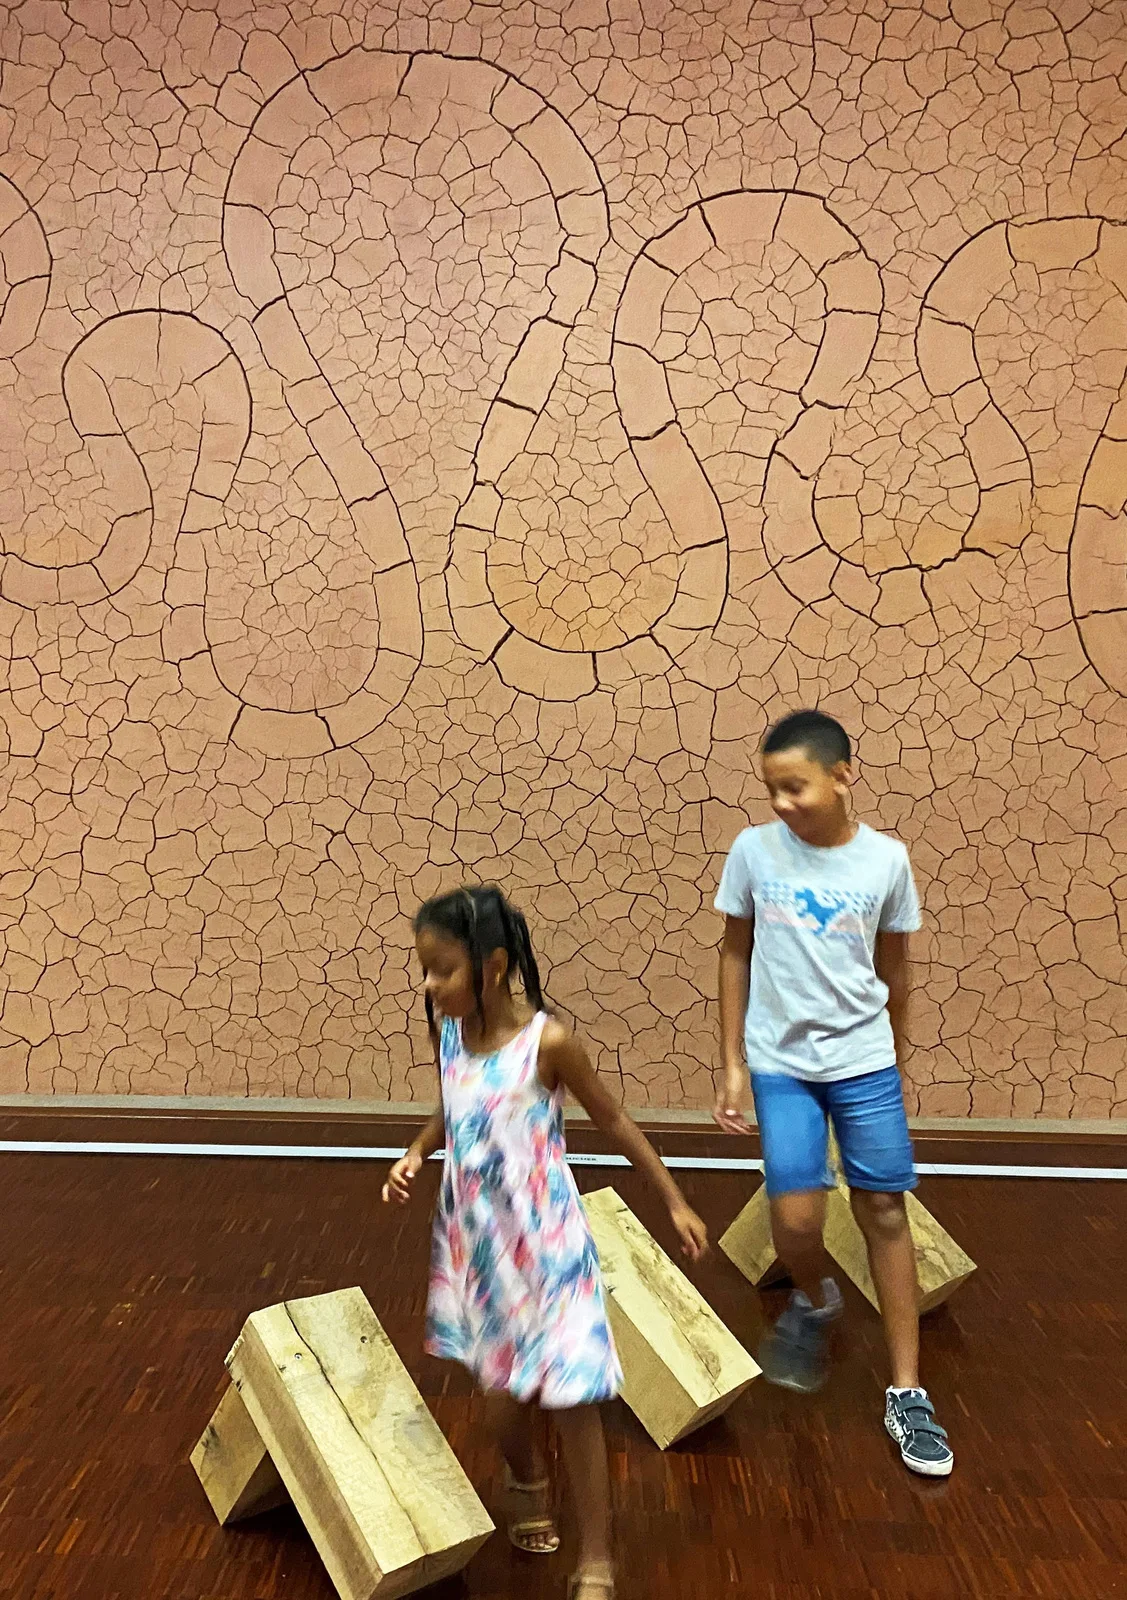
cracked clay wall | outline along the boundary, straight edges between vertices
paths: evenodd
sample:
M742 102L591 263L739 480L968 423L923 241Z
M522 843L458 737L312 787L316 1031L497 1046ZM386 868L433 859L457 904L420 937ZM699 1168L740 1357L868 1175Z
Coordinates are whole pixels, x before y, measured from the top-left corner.
M1127 1101L1127 398L1127 39L1121 0L799 0L594 0L171 4L27 0L0 10L0 765L1 1092L261 1094L430 1100L433 1086L409 959L408 916L421 897L464 878L500 879L528 913L556 1002L579 1018L612 1085L632 1104L703 1107L710 1097L717 919L709 908L723 850L762 806L752 757L768 717L817 701L859 735L862 814L909 842L927 904L909 1073L914 1110L930 1115L1120 1116Z

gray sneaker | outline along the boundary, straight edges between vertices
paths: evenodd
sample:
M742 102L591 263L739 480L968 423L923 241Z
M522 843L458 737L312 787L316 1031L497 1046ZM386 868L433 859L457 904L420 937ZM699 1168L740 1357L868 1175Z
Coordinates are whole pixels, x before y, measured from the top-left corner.
M839 1287L831 1277L822 1282L823 1306L815 1308L805 1293L797 1289L793 1291L788 1306L761 1342L757 1360L769 1382L799 1393L812 1393L823 1387L828 1371L828 1329L842 1315L843 1301Z
M952 1472L954 1459L945 1431L936 1421L932 1404L925 1390L915 1389L899 1392L889 1389L886 1393L885 1427L889 1434L899 1446L903 1462L912 1472L931 1477L946 1477Z

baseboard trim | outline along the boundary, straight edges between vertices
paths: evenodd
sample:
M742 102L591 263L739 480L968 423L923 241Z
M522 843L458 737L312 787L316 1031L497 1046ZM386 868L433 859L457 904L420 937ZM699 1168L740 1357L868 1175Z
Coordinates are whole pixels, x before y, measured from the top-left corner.
M0 1096L0 1116L34 1115L85 1120L98 1117L185 1122L267 1122L290 1119L311 1123L363 1120L372 1123L416 1123L430 1114L434 1105L425 1103L289 1097L78 1095L24 1095ZM996 1142L1104 1142L1127 1138L1127 1119L946 1118L916 1117L908 1119L916 1139L981 1139ZM646 1128L716 1135L715 1125L706 1110L626 1106L632 1117ZM590 1123L582 1109L568 1107L567 1123L581 1127Z

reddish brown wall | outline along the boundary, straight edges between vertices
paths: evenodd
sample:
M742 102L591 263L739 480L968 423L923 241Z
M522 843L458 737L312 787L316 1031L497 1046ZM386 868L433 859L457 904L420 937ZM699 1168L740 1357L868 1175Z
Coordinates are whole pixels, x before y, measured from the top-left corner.
M752 5L446 4L190 7L28 2L0 18L0 709L10 751L0 773L1 1089L426 1098L432 1089L413 1009L407 917L420 897L462 878L499 878L529 913L558 1000L578 1014L607 1074L631 1103L701 1105L709 1096L717 920L709 908L721 853L760 804L753 751L769 716L818 701L858 733L864 815L908 839L927 898L910 1076L924 1114L1118 1115L1125 1088L1127 847L1127 205L1125 43L1119 0Z

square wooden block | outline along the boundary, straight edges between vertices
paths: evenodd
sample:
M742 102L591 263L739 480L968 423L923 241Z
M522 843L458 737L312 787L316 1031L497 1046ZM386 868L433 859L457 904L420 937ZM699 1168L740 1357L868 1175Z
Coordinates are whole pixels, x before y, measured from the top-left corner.
M920 1282L920 1310L922 1315L942 1303L977 1269L974 1263L912 1193L905 1195ZM785 1269L776 1254L771 1231L769 1204L765 1187L761 1186L719 1240L720 1248L752 1283L763 1287L786 1276ZM846 1185L841 1179L828 1195L825 1240L827 1251L872 1304L880 1309L869 1269L864 1238L853 1216Z
M491 1521L362 1292L355 1288L269 1307L250 1316L226 1362L249 1423L301 1517L342 1600L392 1600L458 1572L494 1529ZM238 1458L249 1472L257 1471L253 1441L246 1436L226 1449L226 1459ZM240 1502L234 1472L228 1472L222 1494L208 1490L214 1506ZM192 1461L218 1461L224 1454L205 1435ZM227 1428L208 1429L221 1441Z
M599 1255L612 1329L623 1372L623 1398L659 1447L665 1448L726 1410L761 1372L757 1364L680 1270L652 1238L614 1190L609 1188L585 1196L584 1204Z

